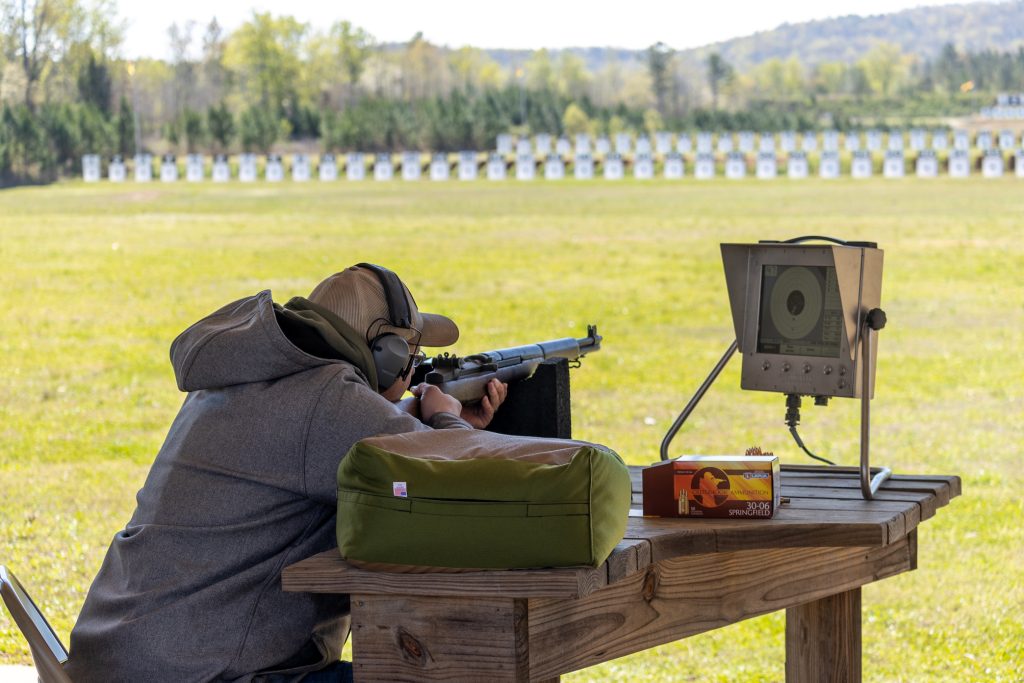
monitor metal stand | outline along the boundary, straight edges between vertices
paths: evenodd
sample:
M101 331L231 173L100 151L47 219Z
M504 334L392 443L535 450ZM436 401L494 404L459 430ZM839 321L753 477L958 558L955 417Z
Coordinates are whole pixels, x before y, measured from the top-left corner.
M860 447L860 467L834 467L836 474L859 474L862 495L865 500L872 500L882 483L891 476L891 469L887 467L871 468L869 463L870 439L870 402L872 394L871 375L872 345L878 330L886 324L884 314L878 309L874 309L863 317L863 332L861 336L862 368ZM735 339L677 418L664 437L660 449L660 457L662 461L669 460L669 446L680 429L727 364L739 347ZM807 466L788 466L787 471L805 471L811 469ZM820 471L820 466L813 466L813 471Z

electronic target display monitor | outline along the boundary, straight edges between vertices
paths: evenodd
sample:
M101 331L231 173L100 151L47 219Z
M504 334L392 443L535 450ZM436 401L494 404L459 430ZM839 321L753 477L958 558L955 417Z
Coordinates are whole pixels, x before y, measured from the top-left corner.
M883 252L871 243L821 244L770 243L721 245L738 350L742 355L741 387L747 389L821 397L860 397L863 372L860 365L864 315L880 305ZM870 373L874 375L873 352Z
M774 264L762 265L760 312L757 337L757 352L794 356L811 356L836 359L840 357L843 317L835 268L824 266L785 266Z

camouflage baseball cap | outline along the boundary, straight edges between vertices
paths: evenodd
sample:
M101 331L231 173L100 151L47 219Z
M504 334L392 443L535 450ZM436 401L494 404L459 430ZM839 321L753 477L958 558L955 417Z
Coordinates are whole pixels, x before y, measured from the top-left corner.
M451 345L459 338L459 331L455 323L446 316L420 312L413 297L404 283L400 281L402 292L409 306L411 326L407 328L392 326L392 316L380 277L370 268L353 266L328 277L317 285L307 298L315 304L325 307L360 332L364 332L368 338L384 333L395 333L411 343L429 347L439 347Z

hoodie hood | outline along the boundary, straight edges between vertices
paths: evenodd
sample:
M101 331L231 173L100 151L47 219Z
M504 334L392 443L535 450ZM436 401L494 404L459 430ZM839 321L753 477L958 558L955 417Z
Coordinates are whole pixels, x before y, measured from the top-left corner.
M352 329L337 330L337 321L326 319L300 299L293 299L284 308L274 303L269 289L231 303L195 323L179 335L171 345L170 354L178 388L186 392L257 382L269 381L328 364L345 361L355 366L371 386L376 375L368 349ZM282 315L290 329L306 327L327 340L328 345L336 351L325 358L305 351L294 343L284 331L278 319Z

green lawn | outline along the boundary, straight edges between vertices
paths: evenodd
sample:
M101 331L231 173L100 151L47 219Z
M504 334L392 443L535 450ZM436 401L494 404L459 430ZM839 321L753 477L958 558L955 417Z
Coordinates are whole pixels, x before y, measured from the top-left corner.
M632 465L652 462L666 428L730 342L732 332L718 243L819 234L877 241L886 250L883 302L890 324L881 334L872 440L874 460L899 472L960 474L965 493L921 528L919 569L864 588L864 678L877 681L1020 680L1024 677L1024 484L1019 449L1024 442L1024 359L1019 345L1024 324L1024 182L1015 179L906 180L648 182L418 183L95 185L71 184L0 192L0 541L0 560L22 577L65 641L112 534L126 523L147 469L180 403L168 359L168 346L179 330L229 301L270 287L278 301L307 293L321 277L360 260L383 263L400 273L425 309L451 315L464 331L456 350L466 352L584 333L587 322L597 322L605 347L573 373L574 434L616 448ZM565 677L570 681L757 681L783 679L784 615L773 614ZM805 462L783 426L784 397L741 390L734 360L673 444L682 453L723 453L757 445L781 455L784 462ZM850 465L857 460L859 403L837 400L827 409L806 409L801 434L811 449ZM0 617L0 663L28 662L27 649L5 612Z

